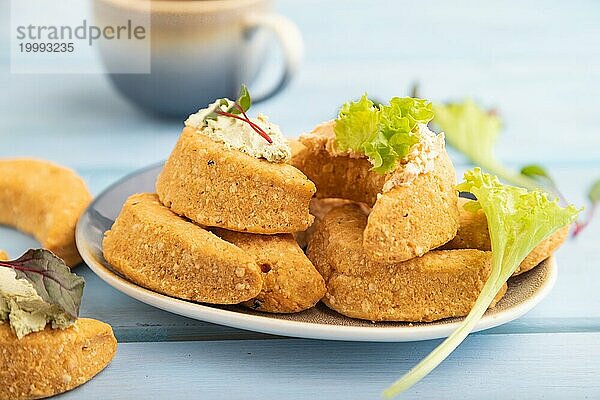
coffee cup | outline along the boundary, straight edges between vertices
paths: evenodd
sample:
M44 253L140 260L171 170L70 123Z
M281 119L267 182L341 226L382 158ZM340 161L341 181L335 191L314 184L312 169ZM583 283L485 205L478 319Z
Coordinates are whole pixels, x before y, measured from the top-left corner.
M263 93L253 93L253 102L265 100L279 93L290 81L298 69L303 53L302 37L297 27L288 19L273 12L271 1L265 0L94 0L94 21L100 25L115 24L127 18L139 21L145 18L149 21L149 41L129 42L126 52L113 46L100 46L100 54L109 78L116 89L125 97L138 106L154 114L177 117L181 118L205 106L217 98L235 98L242 83L252 88L252 82L263 66L269 42L268 37L269 32L275 36L283 54L283 71L271 88ZM137 63L142 65L146 60L149 68L140 73L121 73L116 66Z

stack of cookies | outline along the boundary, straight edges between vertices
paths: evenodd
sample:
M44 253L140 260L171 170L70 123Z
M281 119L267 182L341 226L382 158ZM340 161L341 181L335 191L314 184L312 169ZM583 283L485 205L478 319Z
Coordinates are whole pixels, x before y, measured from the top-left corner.
M182 134L156 182L156 193L133 194L126 202L112 229L106 233L103 245L104 257L118 270L135 283L161 293L183 299L212 304L240 304L256 310L277 313L291 313L305 310L320 302L346 316L374 321L431 321L468 314L491 272L491 250L485 215L466 213L457 194L455 170L445 148L445 135L432 133L426 124L432 117L429 104L419 99L392 98L390 105L377 108L365 98L341 109L339 120L323 123L297 141L286 144L279 128L262 116L249 120L242 105L223 98L188 118ZM564 239L564 230L542 243L524 262L517 274L532 268L549 255ZM366 135L365 115L378 123L379 133ZM505 284L496 295L497 302L508 289ZM352 124L352 132L342 131Z
M375 321L397 321L426 322L468 314L491 272L491 249L485 216L482 211L474 214L462 208L467 199L457 198L455 171L446 151L443 134L436 135L433 140L439 142L438 152L432 160L433 166L407 182L397 184L394 171L384 175L373 172L369 159L336 149L333 121L319 125L293 145L294 152L291 163L305 173L317 186L317 192L310 208L318 219L302 239L307 245L306 254L326 281L327 292L322 300L329 307L346 316ZM562 230L539 245L523 263L515 274L527 271L549 256L565 239L566 231ZM506 283L498 293L492 308L508 289Z
M135 194L128 199L110 231L106 233L103 245L104 257L124 275L139 285L164 294L188 300L213 304L240 304L259 311L282 313L298 312L313 307L325 293L324 281L294 239L293 233L305 230L312 224L313 218L309 213L309 203L316 190L314 184L298 169L285 163L275 163L252 156L214 140L186 126L156 183L156 194Z

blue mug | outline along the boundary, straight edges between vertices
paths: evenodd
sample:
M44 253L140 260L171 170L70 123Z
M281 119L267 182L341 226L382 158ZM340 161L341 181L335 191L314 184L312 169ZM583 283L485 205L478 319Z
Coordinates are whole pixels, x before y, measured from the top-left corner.
M122 21L126 17L148 19L150 23L149 50L146 54L150 69L145 73L113 73L119 66L137 62L144 49L129 48L126 52L107 46L100 46L100 54L113 86L125 97L138 106L154 114L181 118L204 107L218 97L236 98L241 84L251 85L263 65L268 43L267 32L274 34L282 50L284 62L284 70L277 82L265 93L253 95L253 101L257 102L270 98L286 87L298 69L303 53L303 41L298 28L286 18L272 12L272 2L265 0L94 0L94 16L96 24L107 25L116 20Z

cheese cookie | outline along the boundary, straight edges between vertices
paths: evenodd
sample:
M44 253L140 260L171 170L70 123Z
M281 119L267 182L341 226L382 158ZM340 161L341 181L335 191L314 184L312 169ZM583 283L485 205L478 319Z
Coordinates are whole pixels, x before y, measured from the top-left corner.
M75 227L80 216L90 202L92 198L83 180L72 171L68 169L46 161L29 159L0 160L0 224L14 227L35 237L44 247L63 259L68 266L74 266L81 262L81 258L77 250L75 242Z
M443 136L433 136L431 140L440 151L430 164L433 167L425 172L411 173L409 181L403 182L399 177L408 175L409 167L400 166L392 173L382 174L375 173L368 159L336 150L335 142L334 121L317 126L311 133L301 136L300 143L295 143L291 146L293 151L291 163L303 172L317 187L317 198L341 198L363 203L372 208L364 234L364 249L369 258L376 262L401 262L419 256L451 240L456 234L458 227L458 210L456 204L458 193L455 188L455 171L445 149Z
M315 192L315 185L301 172L289 164L272 162L254 157L237 150L229 148L186 126L157 181L156 190L162 203L176 213L186 217L202 226L217 227L235 231L263 234L291 233L308 229L314 218L309 213L309 202Z
M254 299L243 303L244 306L260 311L276 313L293 313L302 311L312 307L322 298L325 292L324 280L296 242L292 234L262 235L234 232L216 228L212 230L221 238L235 245L244 251L254 256L263 274L263 289Z
M30 334L19 340L11 330L8 324L0 324L0 400L24 400L48 397L70 390L85 383L105 368L113 358L117 349L117 342L109 325L93 319L81 318L71 327L64 329L52 329L48 327L42 331Z
M326 281L327 292L322 301L330 308L346 316L374 321L397 321L428 322L450 317L456 317L468 314L491 272L491 252L476 250L431 251L420 257L394 264L373 262L366 254L363 243L363 232L367 225L367 215L356 205L346 205L333 209L322 219L317 221L317 225L309 239L307 255ZM502 297L506 290L506 283L498 294L494 303Z
M179 216L160 203L156 194L135 194L127 199L120 214L110 230L106 232L103 242L103 254L107 261L126 277L136 283L151 290L182 299L215 304L235 304L252 299L260 293L263 283L261 271L254 257L236 246L221 239L212 233Z

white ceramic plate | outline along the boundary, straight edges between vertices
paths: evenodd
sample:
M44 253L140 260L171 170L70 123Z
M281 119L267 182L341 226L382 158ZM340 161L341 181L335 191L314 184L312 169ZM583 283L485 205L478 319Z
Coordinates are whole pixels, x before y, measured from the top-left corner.
M459 324L461 318L451 318L431 323L374 323L344 317L321 304L314 308L297 314L271 314L261 313L236 306L214 306L177 299L148 290L125 279L102 256L102 234L110 228L127 197L133 193L153 192L156 178L162 167L160 163L138 171L117 182L99 195L86 211L79 221L76 232L77 246L87 265L104 281L125 294L150 305L173 313L207 322L263 333L304 338L358 341L389 341L393 342L426 340L448 336ZM532 270L510 280L508 291L501 301L478 322L475 331L487 329L509 322L521 316L538 304L550 291L556 279L557 266L551 257Z

